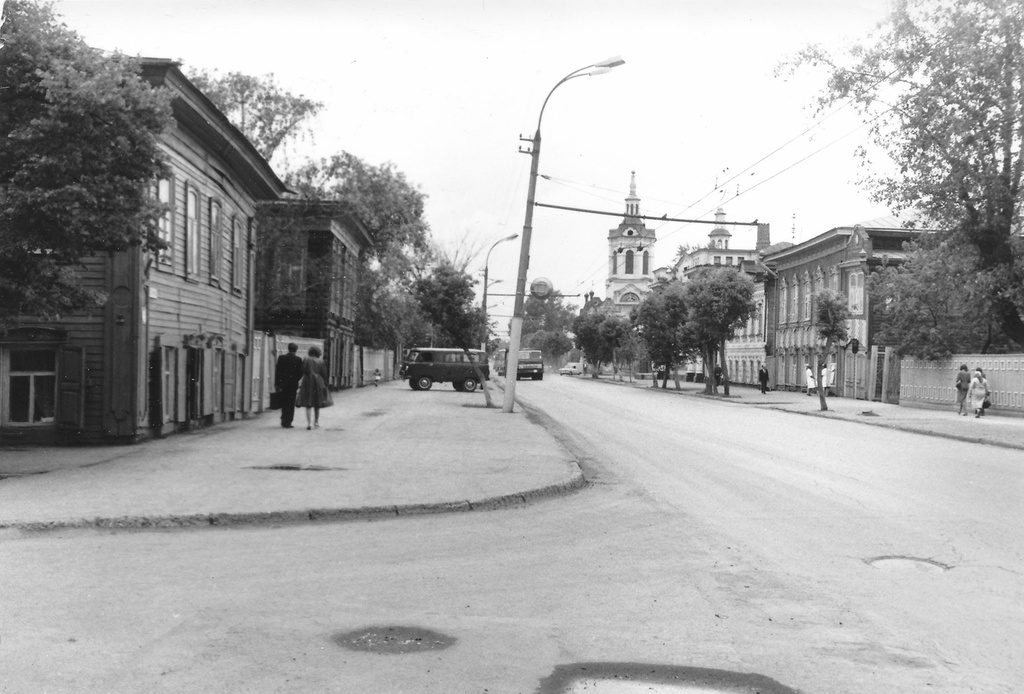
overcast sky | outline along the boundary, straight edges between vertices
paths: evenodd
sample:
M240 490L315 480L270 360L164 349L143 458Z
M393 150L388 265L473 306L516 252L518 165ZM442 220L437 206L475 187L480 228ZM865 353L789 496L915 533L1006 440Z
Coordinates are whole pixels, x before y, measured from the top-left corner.
M835 227L886 215L857 184L863 173L853 149L865 143L866 129L845 109L803 134L820 120L811 107L822 76L808 73L791 80L773 76L777 63L810 42L842 47L865 36L887 15L890 0L631 0L505 0L60 0L55 9L91 46L138 55L179 59L189 68L274 75L282 87L326 103L315 124L315 140L287 154L291 160L348 151L375 165L390 161L428 196L427 217L435 239L450 246L467 237L485 251L498 238L522 231L530 158L518 153L519 135L532 135L545 95L568 72L618 54L627 62L605 75L572 80L556 90L544 114L538 202L621 212L634 170L643 214L711 220L720 205L730 220L770 222L773 242L806 239ZM605 293L608 232L619 219L540 208L535 211L530 278L548 277L564 294ZM649 222L658 233L654 267L669 264L678 245L707 242L708 225ZM519 240L500 244L490 256L491 293L513 292L519 252ZM750 227L735 227L732 247L752 248L755 232ZM493 315L511 314L506 305L490 309ZM483 269L483 251L473 267Z

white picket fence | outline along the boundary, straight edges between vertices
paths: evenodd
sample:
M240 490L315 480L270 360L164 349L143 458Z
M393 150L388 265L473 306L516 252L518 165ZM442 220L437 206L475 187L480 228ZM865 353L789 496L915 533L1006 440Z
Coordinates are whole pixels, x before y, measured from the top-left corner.
M900 363L900 404L917 402L922 403L947 405L956 402L955 379L961 364L966 364L969 369L982 368L988 381L994 408L1024 415L1024 354L999 355L957 354L946 360L932 361L913 359L903 359Z

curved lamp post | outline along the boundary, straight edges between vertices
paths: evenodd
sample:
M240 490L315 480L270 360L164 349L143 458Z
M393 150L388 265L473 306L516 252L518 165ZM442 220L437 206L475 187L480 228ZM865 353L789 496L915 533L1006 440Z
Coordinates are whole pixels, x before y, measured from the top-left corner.
M554 91L565 82L578 77L599 75L606 73L625 62L621 57L616 56L606 60L579 68L562 78L550 91L542 104L535 134L532 139L520 137L524 142L531 143L529 150L519 150L531 154L531 166L524 226L523 228L513 316L511 322L509 349L506 364L506 378L502 411L510 414L513 410L520 348L521 344L526 279L529 263L529 251L532 233L532 220L541 145L541 123L546 105Z
M485 326L485 333L481 347L486 353L487 340L489 336L489 325L487 321L487 301L488 279L489 256L496 246L503 242L513 240L519 237L518 233L500 239L493 244L488 251L485 257L484 276L483 288L482 307Z

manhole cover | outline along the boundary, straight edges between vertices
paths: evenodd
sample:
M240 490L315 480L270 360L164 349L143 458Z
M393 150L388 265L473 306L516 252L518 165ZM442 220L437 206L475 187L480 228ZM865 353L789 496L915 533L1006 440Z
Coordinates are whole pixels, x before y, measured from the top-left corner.
M385 654L402 654L445 649L456 643L456 638L423 628L402 626L381 626L360 629L355 631L336 634L331 639L338 645L349 650L375 652Z
M797 694L796 691L762 675L704 668L633 663L592 662L557 666L550 676L540 682L539 694Z
M260 466L249 466L248 469L262 470L281 471L338 471L347 469L340 467L332 467L313 465L309 465L305 466L293 464L278 464L280 465Z
M909 572L943 572L951 569L952 567L929 559L901 556L883 556L865 560L866 563L876 568L892 571Z

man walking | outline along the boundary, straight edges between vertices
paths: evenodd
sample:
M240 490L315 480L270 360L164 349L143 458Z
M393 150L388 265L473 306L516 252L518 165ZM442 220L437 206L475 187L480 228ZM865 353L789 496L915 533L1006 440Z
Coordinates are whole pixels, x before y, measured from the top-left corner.
M769 373L765 365L761 363L759 370L758 377L760 385L760 390L761 394L766 394L768 391L769 377Z
M288 353L278 358L275 371L275 391L279 393L281 409L281 426L285 428L291 428L295 410L297 389L303 374L303 359L297 355L298 345L294 343L288 343Z

